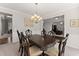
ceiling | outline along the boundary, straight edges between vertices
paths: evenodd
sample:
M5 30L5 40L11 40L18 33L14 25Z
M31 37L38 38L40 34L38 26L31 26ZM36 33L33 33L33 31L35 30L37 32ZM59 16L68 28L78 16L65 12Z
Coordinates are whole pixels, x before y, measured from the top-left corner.
M38 3L38 5L35 5L35 3L0 3L0 6L3 7L9 8L12 9L23 12L24 13L31 15L35 14L36 11L38 15L39 13L40 16L44 16L50 14L50 13L54 13L59 11L68 9L73 7L77 7L79 4L71 3Z

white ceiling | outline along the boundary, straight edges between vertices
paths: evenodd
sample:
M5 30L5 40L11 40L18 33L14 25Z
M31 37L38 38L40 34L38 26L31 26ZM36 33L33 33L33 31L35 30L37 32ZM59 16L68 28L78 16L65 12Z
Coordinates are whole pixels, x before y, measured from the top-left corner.
M23 12L27 14L33 15L34 13L35 15L35 11L37 11L40 16L44 16L48 14L58 12L59 11L68 9L73 7L77 7L79 4L71 3L38 3L37 7L34 3L0 3L0 6L3 7L4 7L12 9ZM37 8L38 9L36 9L36 8Z

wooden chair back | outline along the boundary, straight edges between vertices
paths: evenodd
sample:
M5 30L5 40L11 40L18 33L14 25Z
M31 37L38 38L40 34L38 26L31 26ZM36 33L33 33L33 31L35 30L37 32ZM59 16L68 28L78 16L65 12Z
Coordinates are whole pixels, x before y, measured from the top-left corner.
M43 30L41 32L41 36L45 36L47 34L45 29L43 27Z
M46 33L44 29L43 30L43 36L45 43L45 45L51 44L55 43L55 35L51 32L52 31L48 32L48 34Z
M17 29L17 32L19 40L19 44L22 44L21 34Z
M29 47L30 47L28 38L24 36L23 32L21 32L22 40L23 40L22 43L23 48L24 56L29 56L30 54Z
M25 32L26 36L30 38L31 34L32 36L32 31L29 29L28 28Z

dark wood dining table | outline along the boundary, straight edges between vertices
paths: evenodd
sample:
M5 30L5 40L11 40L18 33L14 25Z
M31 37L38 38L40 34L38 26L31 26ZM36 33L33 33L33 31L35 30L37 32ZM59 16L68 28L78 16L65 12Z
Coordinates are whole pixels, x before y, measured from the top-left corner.
M31 36L31 39L30 39L32 43L33 43L42 50L45 51L43 50L47 50L44 39L41 35L37 34L35 34ZM59 41L56 42L59 43L59 48L58 46L59 50L59 54L58 54L60 57L61 53L61 44L63 39L64 41L65 37L62 35L55 35L55 39ZM48 44L47 43L47 45L48 45Z

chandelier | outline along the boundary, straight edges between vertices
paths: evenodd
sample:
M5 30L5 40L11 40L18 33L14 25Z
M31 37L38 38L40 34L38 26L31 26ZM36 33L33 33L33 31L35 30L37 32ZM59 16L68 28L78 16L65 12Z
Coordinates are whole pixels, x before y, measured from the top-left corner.
M31 17L31 21L34 23L39 23L37 22L41 21L42 17L38 15L37 16L37 12L32 16ZM37 8L38 3L35 3L35 4Z

